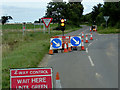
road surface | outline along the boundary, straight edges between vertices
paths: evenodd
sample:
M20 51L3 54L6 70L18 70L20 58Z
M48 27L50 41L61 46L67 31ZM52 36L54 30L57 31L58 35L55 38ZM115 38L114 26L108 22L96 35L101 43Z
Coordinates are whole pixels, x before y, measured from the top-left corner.
M53 68L53 72L54 86L55 87L55 76L57 72L59 72L61 84L62 88L118 88L118 35L116 34L99 34L95 32L91 32L93 33L93 39L95 40L89 40L89 43L84 43L85 45L86 51L82 51L78 50L80 49L79 47L77 51L73 51L68 53L56 53L53 55L46 55L39 67L51 67ZM83 34L88 34L90 33L89 29L90 27L88 26L84 26L83 24L83 28L77 31L72 32L65 35L81 35L82 30L85 33ZM85 42L85 39L84 40Z

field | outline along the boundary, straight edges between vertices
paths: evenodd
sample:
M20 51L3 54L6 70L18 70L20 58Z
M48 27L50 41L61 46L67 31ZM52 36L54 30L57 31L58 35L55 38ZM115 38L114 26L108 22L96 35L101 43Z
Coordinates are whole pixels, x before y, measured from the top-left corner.
M2 88L9 88L10 84L10 71L9 73L10 68L22 68L37 67L40 62L45 55L46 54L47 54L49 49L50 43L50 37L56 35L62 34L62 32L60 31L52 30L52 28L56 27L58 25L56 24L51 24L51 30L51 34L48 34L48 29L45 34L43 33L42 28L40 31L38 26L36 29L35 33L33 29L34 29L33 25L25 25L30 27L26 29L26 31L24 35L23 34L21 26L22 27L21 23L16 25L6 25L2 27L3 34L2 39ZM66 33L77 30L82 27L73 27L67 26L67 30L64 32Z

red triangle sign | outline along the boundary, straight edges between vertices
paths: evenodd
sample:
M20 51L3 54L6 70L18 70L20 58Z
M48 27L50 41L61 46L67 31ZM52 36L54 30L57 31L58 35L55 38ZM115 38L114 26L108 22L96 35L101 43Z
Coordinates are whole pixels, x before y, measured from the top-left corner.
M41 18L46 27L47 28L48 28L53 18Z

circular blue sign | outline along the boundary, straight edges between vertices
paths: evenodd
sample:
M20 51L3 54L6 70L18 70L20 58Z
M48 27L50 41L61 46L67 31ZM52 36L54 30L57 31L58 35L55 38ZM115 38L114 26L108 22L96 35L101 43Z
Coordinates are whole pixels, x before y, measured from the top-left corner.
M56 49L60 48L62 45L62 41L60 39L56 38L51 41L52 43L52 47Z
M71 44L74 46L79 46L81 43L81 39L78 37L72 37L71 40Z

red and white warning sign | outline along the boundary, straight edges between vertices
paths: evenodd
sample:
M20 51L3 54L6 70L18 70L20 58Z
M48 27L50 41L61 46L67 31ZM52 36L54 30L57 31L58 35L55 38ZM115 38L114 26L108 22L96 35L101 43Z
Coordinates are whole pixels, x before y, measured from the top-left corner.
M53 18L41 18L46 27L47 28L48 28Z
M52 79L52 68L31 68L27 69L10 69L10 86L11 90L14 89L14 90L19 89L47 89L52 90L53 86Z

